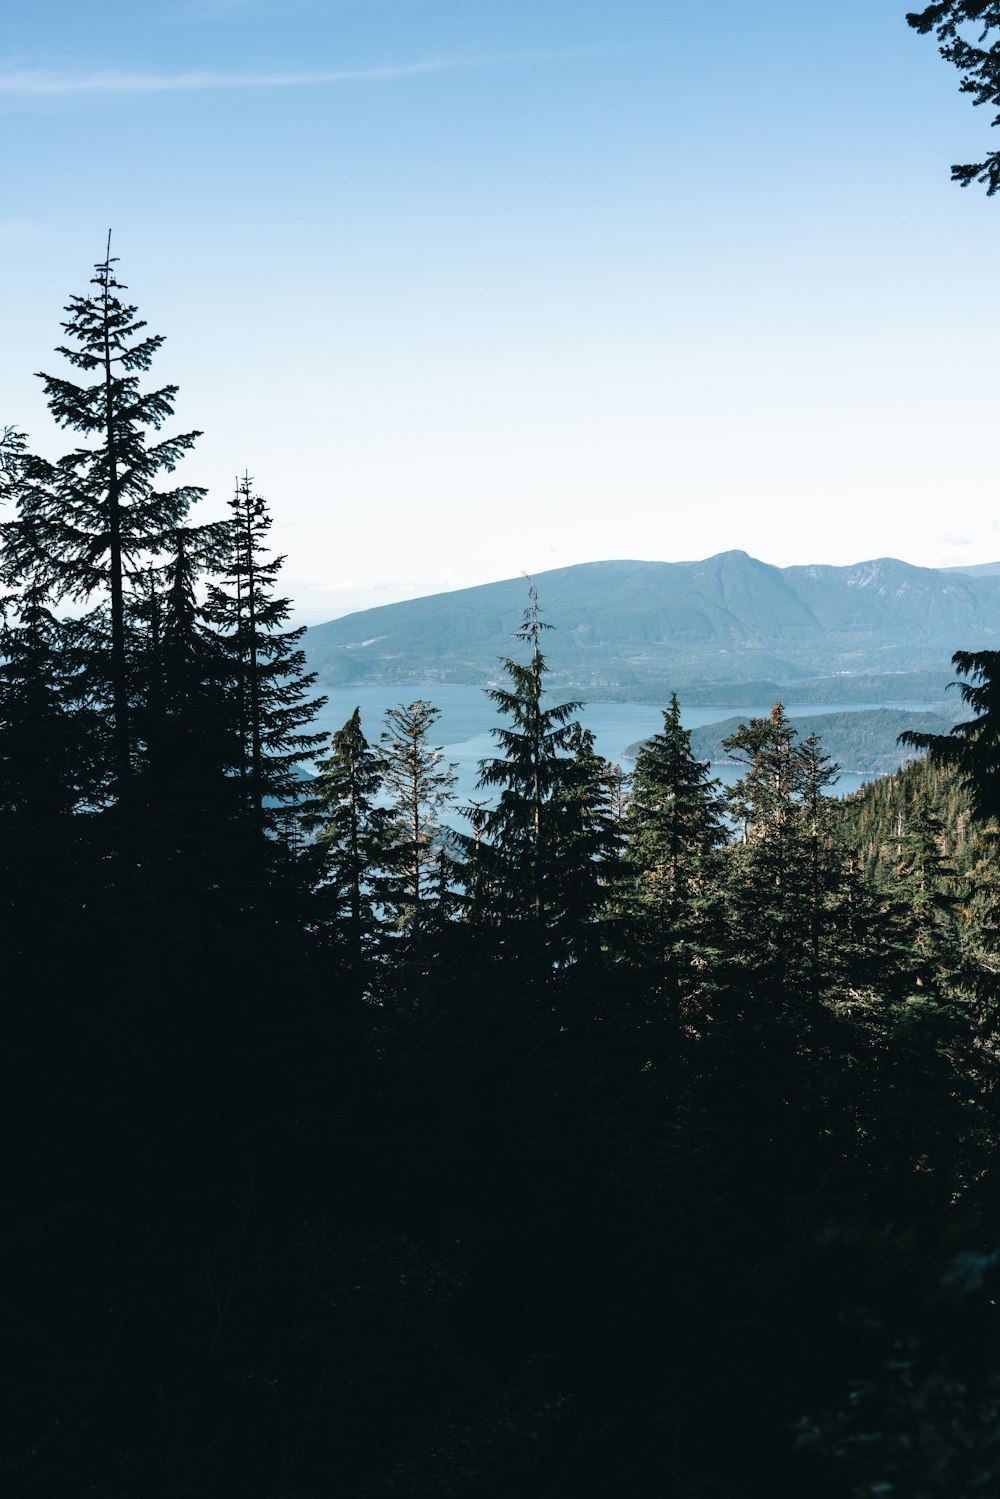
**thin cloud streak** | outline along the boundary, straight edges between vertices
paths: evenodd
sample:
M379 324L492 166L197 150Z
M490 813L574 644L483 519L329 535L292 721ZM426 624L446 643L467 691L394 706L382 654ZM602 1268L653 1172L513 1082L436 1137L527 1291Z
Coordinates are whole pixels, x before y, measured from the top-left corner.
M597 55L587 50L548 52L532 52L463 57L442 57L419 62L300 72L227 74L209 71L162 74L116 71L112 70L76 75L44 70L21 70L0 74L0 97L47 97L81 95L141 95L176 92L295 88L372 81L388 81L430 74L551 61L566 61Z

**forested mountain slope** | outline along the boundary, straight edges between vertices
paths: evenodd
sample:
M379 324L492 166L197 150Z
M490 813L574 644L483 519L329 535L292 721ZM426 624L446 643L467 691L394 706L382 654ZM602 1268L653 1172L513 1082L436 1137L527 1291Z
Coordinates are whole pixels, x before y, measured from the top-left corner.
M886 675L932 669L944 686L956 641L968 649L988 647L1000 637L1000 578L949 573L885 558L845 567L817 566L773 567L736 550L696 562L603 561L541 573L536 580L547 622L557 628L545 640L555 681L590 689L653 686L659 692L691 683L739 683L763 679L788 680L846 673ZM310 666L326 685L353 680L480 682L494 679L523 605L525 580L516 578L362 611L309 629L305 641Z
M897 743L898 735L907 730L940 734L948 732L955 720L955 713L915 712L885 708L851 712L802 715L795 718L796 729L801 738L814 733L821 739L824 752L844 771L864 775L888 776L920 754L919 750ZM736 732L741 722L740 717L735 716L694 728L690 734L692 751L699 760L716 763L732 759L723 741ZM641 742L627 746L626 757L634 759L641 749Z

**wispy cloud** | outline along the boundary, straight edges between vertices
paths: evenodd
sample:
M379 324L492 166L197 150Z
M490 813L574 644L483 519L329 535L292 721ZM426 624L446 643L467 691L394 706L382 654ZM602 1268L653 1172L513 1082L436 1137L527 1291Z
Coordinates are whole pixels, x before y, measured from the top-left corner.
M112 70L76 73L37 69L0 71L0 98L88 95L143 95L176 92L195 92L252 89L280 89L402 79L430 74L552 61L565 61L593 54L579 51L510 53L480 56L445 56L416 62L306 71L228 73L212 71L194 71L166 74Z

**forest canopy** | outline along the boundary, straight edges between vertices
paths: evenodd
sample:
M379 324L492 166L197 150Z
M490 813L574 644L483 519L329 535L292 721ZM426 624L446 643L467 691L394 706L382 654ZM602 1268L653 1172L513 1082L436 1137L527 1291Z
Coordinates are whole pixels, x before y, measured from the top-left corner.
M199 435L171 430L175 390L146 383L163 339L146 332L109 252L64 314L63 373L41 376L53 419L74 444L51 462L14 426L0 441L0 916L7 985L4 1098L12 1138L5 1204L7 1354L1 1458L13 1493L133 1499L198 1492L298 1499L337 1495L566 1496L675 1492L688 1499L993 1493L1000 1461L989 1431L1000 1409L996 1171L1000 872L992 787L996 659L976 655L964 759L935 753L841 801L831 795L837 769L816 732L799 733L784 708L728 726L724 747L741 772L725 790L693 748L675 695L628 773L600 758L580 706L548 694L548 621L533 586L489 696L498 716L477 796L459 820L432 701L403 701L375 725L353 712L328 741L313 726L318 699L268 539L272 511L244 468L222 522L195 521L202 490L170 478Z

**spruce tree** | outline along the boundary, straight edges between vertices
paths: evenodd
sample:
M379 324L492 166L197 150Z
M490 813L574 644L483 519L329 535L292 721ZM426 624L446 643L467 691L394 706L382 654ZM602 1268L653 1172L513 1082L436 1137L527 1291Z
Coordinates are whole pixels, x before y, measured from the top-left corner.
M941 56L957 68L961 76L960 91L972 96L974 104L1000 105L1000 43L996 34L1000 29L1000 7L995 0L935 0L921 11L907 14L907 23L923 35L935 33ZM951 165L952 179L964 187L975 181L986 186L988 196L1000 191L1000 151L992 151L980 162ZM997 124L999 118L995 115L991 124ZM962 29L971 26L971 32Z
M164 341L161 336L147 334L134 306L121 299L126 288L117 278L109 237L107 255L95 268L91 293L70 298L63 329L68 341L56 350L89 381L84 384L59 375L41 374L49 409L58 424L81 434L81 444L54 463L25 452L18 454L17 517L0 528L8 573L53 601L98 602L90 633L91 655L86 668L97 690L106 691L113 743L112 794L120 803L132 780L134 744L130 683L129 596L150 565L159 563L168 541L203 490L191 486L157 489L159 475L171 472L200 434L191 432L149 441L173 412L176 386L143 392L139 381Z
M755 988L771 993L777 1005L810 995L815 999L821 987L821 914L826 880L833 877L825 856L835 857L824 836L822 794L836 770L822 754L814 735L806 746L797 744L797 734L779 701L767 718L751 720L723 741L726 748L745 763L746 773L731 787L727 798L740 835L729 851L728 912L734 955Z
M353 963L377 950L390 911L398 897L399 850L405 836L396 812L385 804L386 776L384 755L370 745L361 728L360 709L356 708L350 719L333 734L329 752L316 762L316 776L299 816L311 841L302 855L314 889L315 924L321 933Z
M643 744L636 759L625 817L626 842L618 893L619 924L623 947L632 962L638 961L654 975L658 973L668 993L677 996L691 989L718 942L718 882L721 871L719 849L725 837L718 784L691 753L690 732L682 727L679 701L674 693L663 715L663 729Z
M904 731L898 741L927 751L932 764L956 768L962 785L969 793L973 815L983 823L1000 819L1000 651L959 651L952 656L952 664L967 680L958 684L962 702L974 711L974 717L955 725L946 735Z
M83 815L100 791L106 737L102 720L81 695L72 627L62 625L34 592L6 601L7 614L0 628L0 921L8 970L17 951L36 956L39 924L43 923L48 941L76 925L76 910L82 896L81 836L86 819Z
M440 710L421 699L386 711L386 727L380 736L386 789L405 834L396 853L400 881L401 919L406 925L419 924L429 903L447 905L449 855L446 848L447 835L440 818L451 801L455 767L444 760L441 750L430 745L427 737L440 716Z
M555 881L563 948L575 963L597 964L601 956L601 922L607 913L616 876L622 833L613 806L614 768L595 751L595 734L578 722L571 723L564 745L572 757L564 785L556 798Z
M238 773L250 822L262 834L292 827L281 805L294 802L302 793L301 763L322 741L322 736L305 729L327 699L308 696L317 678L305 670L305 655L300 644L305 628L282 629L291 611L291 600L275 593L284 557L272 555L266 541L273 521L264 499L254 491L250 475L243 474L229 503L228 542L220 580L209 588L208 613L229 660L239 733Z
M945 838L943 824L924 795L918 794L909 806L896 854L893 887L900 965L926 994L939 993L957 967L959 954L957 916L961 890L955 871L944 850Z
M143 646L135 652L138 676L136 726L140 742L137 779L139 801L173 843L182 838L186 828L209 854L215 841L223 839L224 829L236 821L238 785L234 778L241 749L227 660L195 591L206 569L213 564L220 540L217 527L194 529L179 528L171 539L171 557L161 586L155 574L149 576L146 594L134 602L132 630Z
M543 707L546 666L540 643L542 631L549 627L540 620L536 589L532 583L523 621L513 637L528 647L531 656L526 664L505 657L500 660L511 686L488 689L487 695L511 724L490 730L503 754L480 762L479 788L499 791L495 804L484 809L477 858L480 893L488 891L493 927L527 947L553 940L561 918L560 871L561 803L573 787L573 759L569 751L570 725L580 705L577 701Z

